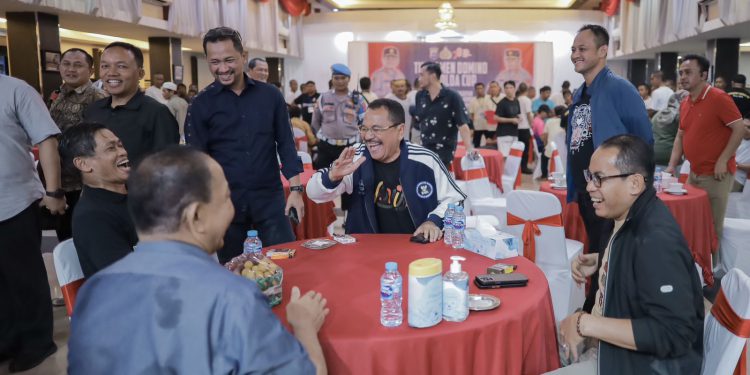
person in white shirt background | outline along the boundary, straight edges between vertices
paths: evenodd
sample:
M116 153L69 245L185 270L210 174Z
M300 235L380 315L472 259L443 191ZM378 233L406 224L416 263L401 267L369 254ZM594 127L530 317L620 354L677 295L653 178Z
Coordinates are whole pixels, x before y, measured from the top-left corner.
M405 114L405 119L404 138L410 142L413 137L411 125L411 115L409 115L409 107L411 106L407 92L407 79L397 79L390 82L391 92L386 95L385 98L394 100L400 104L404 110Z
M160 103L166 105L167 103L163 96L162 91L162 86L165 81L164 75L161 73L153 73L151 83L153 84L149 88L145 90L145 95L149 96L156 100Z
M649 118L651 118L656 111L653 108L651 93L651 88L647 84L643 83L637 86L638 91L640 95L644 102L646 108L649 113Z
M663 73L660 71L655 71L650 75L652 107L654 113L664 109L668 106L669 98L675 93L663 80ZM649 117L653 117L653 113L649 112Z
M742 141L736 152L735 158L737 165L737 169L735 175L735 181L731 192L739 192L743 190L744 186L747 182L748 175L750 175L750 119L744 119L743 122L745 126L745 133Z
M285 97L285 101L286 101L288 105L294 105L294 100L301 94L298 90L299 86L297 80L292 78L289 82L289 89L286 94Z

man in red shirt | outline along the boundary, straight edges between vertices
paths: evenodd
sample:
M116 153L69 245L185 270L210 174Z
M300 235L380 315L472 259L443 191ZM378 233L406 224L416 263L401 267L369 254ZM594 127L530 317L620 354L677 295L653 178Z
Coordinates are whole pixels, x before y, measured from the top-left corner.
M682 101L680 108L680 122L667 172L674 172L676 166L684 153L691 166L691 171L688 183L707 191L712 209L714 224L717 236L721 237L728 196L732 187L736 165L734 155L742 139L744 128L742 122L742 117L732 99L722 90L710 86L707 81L708 71L710 64L705 57L697 55L686 55L679 68L680 85L691 94Z

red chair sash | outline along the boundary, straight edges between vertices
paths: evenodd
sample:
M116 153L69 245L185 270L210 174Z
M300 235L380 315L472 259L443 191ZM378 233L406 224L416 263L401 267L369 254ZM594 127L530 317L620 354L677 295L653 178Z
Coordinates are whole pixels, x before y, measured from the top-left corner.
M82 278L69 283L61 287L61 289L65 303L68 316L72 316L76 298L77 292L84 282L86 280Z
M475 180L483 178L488 178L488 176L487 172L485 168L480 168L478 169L465 170L464 173L464 180L467 181Z
M520 157L518 158L522 157L523 151L519 149L511 149L509 155L509 156Z
M745 339L750 338L750 319L744 319L735 313L725 296L721 288L711 309L711 313L721 325L734 334ZM747 342L742 350L734 375L747 374L747 365L746 358Z
M524 224L524 228L522 234L522 239L524 243L524 256L533 262L535 262L535 237L541 235L541 231L539 225L562 227L562 218L561 214L553 215L535 220L525 220L508 212L507 215L507 225L517 225Z
M308 150L300 150L300 146L301 142L308 142L308 140L307 136L303 136L295 138L295 142L297 150L304 151L308 152L306 151Z
M683 184L687 182L689 175L687 174L680 174L678 178L678 181Z
M556 170L555 158L559 156L559 154L558 150L553 150L552 152L552 156L550 159L549 164L548 173L554 173Z
M310 163L304 163L303 166L303 170L313 170L313 165Z

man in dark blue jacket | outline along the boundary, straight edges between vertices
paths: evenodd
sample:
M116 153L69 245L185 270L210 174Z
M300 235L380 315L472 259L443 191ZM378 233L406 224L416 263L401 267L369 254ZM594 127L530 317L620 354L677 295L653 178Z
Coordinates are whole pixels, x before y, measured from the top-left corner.
M560 335L563 352L575 362L583 351L587 351L585 357L598 359L584 360L570 367L559 370L559 374L700 374L702 355L704 307L700 280L685 239L675 219L652 187L654 164L652 147L634 135L619 135L607 140L595 151L585 175L587 186L596 214L607 220L608 245L598 254L579 255L571 265L574 280L582 285L598 268L600 277L591 280L599 286L591 314L577 311L560 323ZM597 351L598 355L589 355L589 351Z
M568 190L567 202L577 201L589 240L589 252L599 252L602 248L602 226L604 221L596 216L587 192L583 172L588 166L594 150L606 139L619 134L632 134L642 138L649 144L653 144L652 129L644 103L635 87L625 79L616 75L606 66L609 38L607 30L597 25L584 25L576 36L571 51L571 58L576 72L583 75L585 82L574 94L573 102L569 109L567 138L568 154L567 183ZM592 297L595 287L591 289L584 308L588 311L593 303Z
M397 233L420 234L432 243L442 237L442 219L449 203L456 203L466 198L437 155L428 149L403 140L405 116L403 108L398 102L390 99L379 99L371 102L365 115L363 125L359 130L363 143L346 148L330 167L322 169L312 177L307 186L308 197L318 203L331 201L345 192L353 195L345 226L346 233Z

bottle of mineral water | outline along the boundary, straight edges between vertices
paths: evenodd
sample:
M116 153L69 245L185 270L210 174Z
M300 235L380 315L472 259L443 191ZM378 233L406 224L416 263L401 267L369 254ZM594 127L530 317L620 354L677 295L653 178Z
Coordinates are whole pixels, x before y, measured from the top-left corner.
M255 230L249 230L247 233L247 237L243 245L243 254L252 253L257 253L261 252L262 248L262 243L258 236L258 232Z
M662 169L661 167L657 167L655 171L654 178L654 187L657 193L661 193L663 189L662 182Z
M452 220L452 226L453 228L451 236L451 246L455 249L463 248L464 237L464 233L466 218L462 206L457 206L455 209L455 213Z
M396 262L387 262L385 266L385 272L381 277L381 305L380 320L382 325L386 327L396 327L401 325L403 321L402 302L402 278L398 270Z
M446 212L443 220L444 234L443 238L446 245L452 246L453 224L452 223L455 212L456 204L450 203Z

